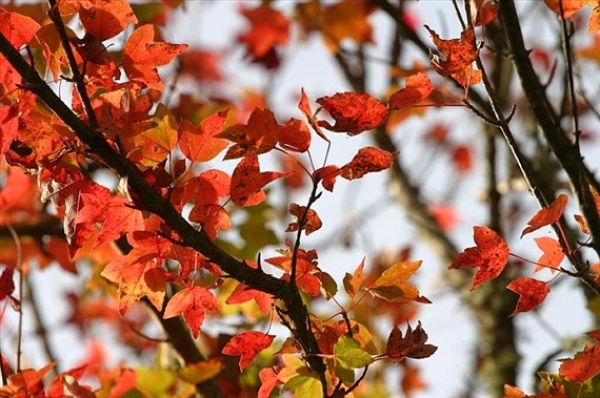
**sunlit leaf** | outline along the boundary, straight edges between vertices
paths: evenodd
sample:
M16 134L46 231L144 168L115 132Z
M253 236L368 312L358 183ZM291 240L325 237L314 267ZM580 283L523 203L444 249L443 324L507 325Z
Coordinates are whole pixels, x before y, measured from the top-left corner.
M269 347L272 343L275 337L276 336L254 331L244 331L233 337L225 346L222 351L223 354L230 355L240 355L240 370L243 370L256 356L261 351Z
M534 279L526 277L519 277L510 282L506 287L520 296L515 309L511 316L513 316L519 313L530 311L539 307L542 303L550 291L550 289L547 283Z

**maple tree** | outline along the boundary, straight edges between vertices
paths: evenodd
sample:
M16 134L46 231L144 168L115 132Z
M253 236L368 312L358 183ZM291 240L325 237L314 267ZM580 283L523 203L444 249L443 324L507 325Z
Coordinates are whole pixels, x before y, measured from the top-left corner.
M600 394L600 329L579 327L575 350L570 351L558 335L557 350L538 366L536 392L528 396L518 384L520 334L514 321L547 306L546 298L565 294L555 287L565 284L581 291L596 326L600 320L600 200L598 139L600 116L597 85L589 84L600 67L600 3L596 0L548 0L530 7L548 20L560 50L534 40L523 30L528 25L513 0L452 1L458 30L447 34L418 2L382 0L244 3L236 10L245 26L231 38L246 53L241 68L254 68L275 80L290 56L286 50L317 36L348 85L328 94L297 86L294 114L285 121L267 99L269 86L261 93L241 90L222 70L225 53L169 39L166 33L190 4L184 0L143 2L50 0L46 3L0 5L0 345L1 397L256 396L263 398L289 393L297 397L385 396L396 389L386 375L400 370L399 388L409 397L437 381L424 379L420 360L433 361L444 348L434 339L420 311L426 304L435 311L438 294L416 277L431 259L414 259L411 248L430 247L443 265L442 278L473 316L479 346L466 390L486 391L492 397L593 397ZM385 173L389 179L387 198L405 213L416 234L391 256L370 254L349 269L327 255L332 246L355 247L355 232L365 228L369 217L387 207L381 199L360 222L326 237L332 221L324 204L344 194L342 185L360 192L360 183ZM34 277L52 266L79 279L80 291L61 292L71 315L55 322L78 331L88 356L74 366L64 367L65 352L52 345ZM408 164L413 148L400 144L406 125L423 129L421 146L434 156L415 156L416 168ZM481 126L467 137L435 118L447 112ZM475 206L459 184L478 172L483 189L482 201ZM24 345L23 318L33 316L43 353ZM384 18L393 29L388 42L379 43L373 18ZM369 75L384 61L384 91L372 90ZM458 249L458 223L471 231L475 246ZM127 347L130 352L116 366L106 356L111 346ZM116 342L102 342L97 324L114 334ZM371 55L372 48L389 47L384 58ZM537 201L537 210L525 205L528 190ZM469 206L484 209L484 217L468 214ZM29 368L25 357L44 357ZM348 151L344 142L357 142L362 146ZM440 175L433 190L425 179ZM452 184L444 194L442 179Z

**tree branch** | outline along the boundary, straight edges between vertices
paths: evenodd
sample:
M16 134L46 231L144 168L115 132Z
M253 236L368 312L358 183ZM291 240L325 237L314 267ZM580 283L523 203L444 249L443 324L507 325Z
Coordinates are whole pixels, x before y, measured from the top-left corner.
M585 164L577 145L570 141L560 126L560 122L549 102L544 89L536 75L529 57L529 52L525 49L519 20L513 0L500 0L500 14L508 46L524 92L541 132L569 178L571 189L576 197L590 232L592 239L591 245L600 257L600 216L597 211L592 195L588 187L591 185L596 191L600 193L600 184Z
M307 360L312 369L320 374L325 372L325 364L319 356L320 351L315 337L306 321L310 317L298 291L289 283L257 269L250 268L243 262L233 257L215 245L203 231L198 231L189 224L170 202L144 180L139 169L109 145L104 139L81 120L56 94L12 46L4 35L0 32L0 51L21 76L23 80L23 87L35 93L76 135L85 145L120 176L126 178L130 189L143 199L145 209L159 216L165 224L178 234L181 240L180 244L194 249L219 266L224 272L253 289L268 293L283 301L290 312L290 317L297 328L296 333L299 338L299 344L306 350Z

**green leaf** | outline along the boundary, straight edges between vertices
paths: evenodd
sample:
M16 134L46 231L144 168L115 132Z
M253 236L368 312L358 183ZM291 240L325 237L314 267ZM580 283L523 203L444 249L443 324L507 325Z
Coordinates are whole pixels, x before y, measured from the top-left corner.
M299 375L292 378L284 384L284 388L293 392L294 397L302 398L306 397L315 398L323 398L323 388L321 382L315 373L309 373L307 374Z
M320 272L316 274L321 282L321 289L323 293L325 298L328 300L337 294L338 287L336 282L331 275L325 272Z
M176 375L170 370L163 368L156 369L138 368L136 371L137 378L136 387L140 390L154 397L166 397L169 391L176 379Z
M355 371L352 369L345 368L340 366L336 366L335 369L335 374L344 382L349 383L353 383L355 379Z
M348 336L344 336L339 339L334 348L334 358L341 367L349 369L353 369L362 368L373 362L373 358L366 352L360 348L360 343L356 340Z

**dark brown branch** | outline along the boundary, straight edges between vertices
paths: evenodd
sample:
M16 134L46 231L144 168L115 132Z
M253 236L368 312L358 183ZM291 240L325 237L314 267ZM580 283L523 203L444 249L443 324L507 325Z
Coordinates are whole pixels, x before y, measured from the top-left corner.
M596 209L591 192L587 186L591 185L600 193L600 184L593 174L585 164L577 146L568 138L562 128L554 110L551 106L545 92L536 75L529 57L529 52L525 48L519 20L513 0L501 0L500 5L500 14L510 52L524 92L540 130L568 176L571 184L571 188L577 198L581 210L588 226L592 240L591 245L600 256L600 216Z
M505 117L495 88L490 81L480 57L475 60L482 73L482 82L488 96L493 111L497 120L501 132L530 189L538 201L541 207L549 207L550 201L546 197L528 160L522 153L517 143ZM557 223L553 224L557 237L565 254L573 265L577 270L580 277L596 294L600 294L600 286L595 282L593 277L587 271L587 266L583 264L581 260L573 251L563 232L569 230L563 216ZM534 73L532 78L537 82L540 89L539 81ZM542 94L545 100L545 94ZM573 146L570 150L574 150Z
M58 33L70 67L77 90L80 96L89 121L93 130L99 129L99 124L92 106L85 86L84 77L77 66L77 63L61 16L59 10L56 0L49 0L50 8L48 13Z

